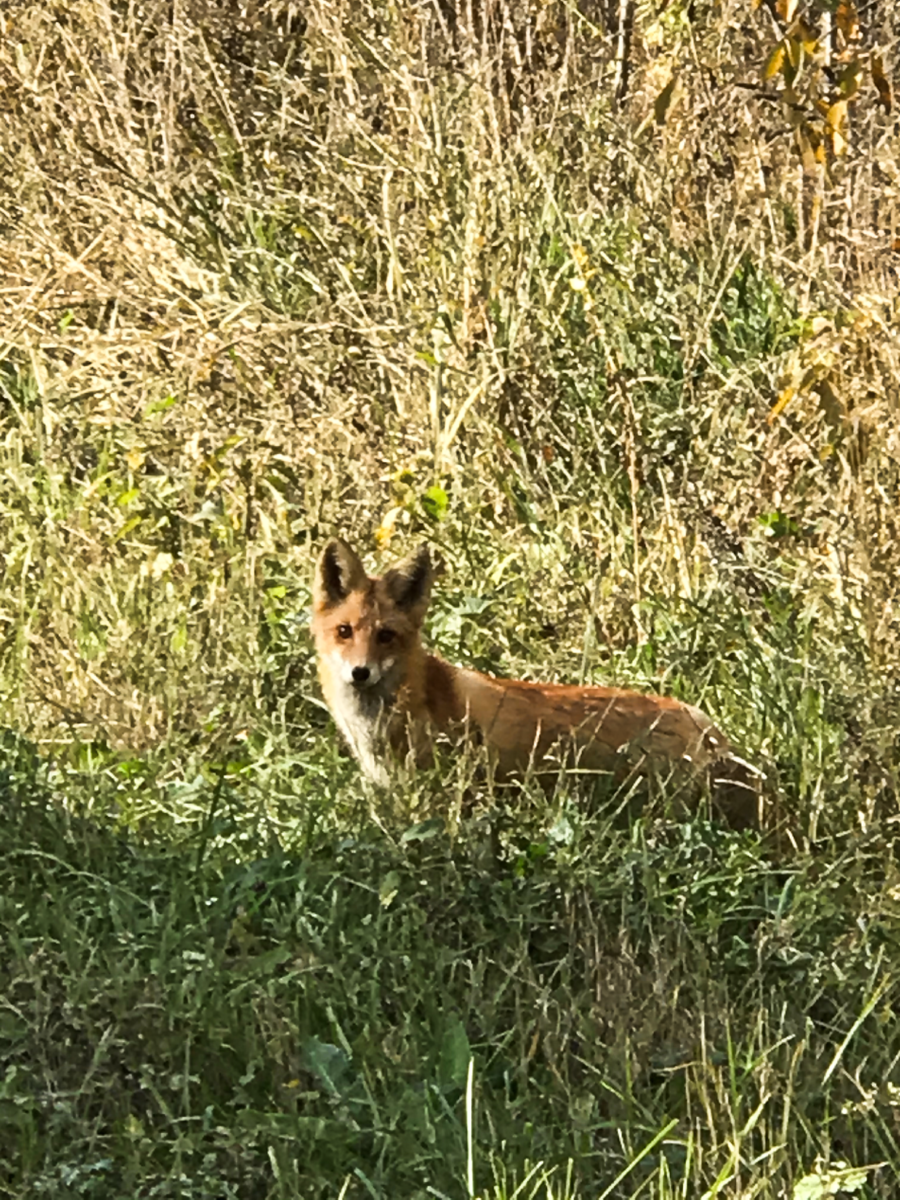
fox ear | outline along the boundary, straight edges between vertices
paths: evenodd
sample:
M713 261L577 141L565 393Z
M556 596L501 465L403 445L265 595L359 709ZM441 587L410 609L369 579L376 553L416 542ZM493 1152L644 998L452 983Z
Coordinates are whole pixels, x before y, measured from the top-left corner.
M423 615L430 599L431 585L435 574L428 546L422 546L412 555L384 574L383 583L390 597L401 610L412 613L419 609L418 616Z
M334 539L325 546L316 568L313 590L314 609L322 611L341 603L351 592L366 587L368 578L361 560L352 548L345 542L339 539Z

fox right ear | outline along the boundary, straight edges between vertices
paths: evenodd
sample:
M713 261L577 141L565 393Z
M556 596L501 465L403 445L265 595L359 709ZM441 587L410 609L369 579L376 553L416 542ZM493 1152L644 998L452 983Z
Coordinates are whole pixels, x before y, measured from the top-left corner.
M361 559L347 543L340 539L334 539L325 546L316 568L313 589L314 610L322 611L341 603L350 593L366 586L368 578Z
M388 593L400 609L418 615L419 619L423 617L429 601L434 571L428 546L421 546L415 553L385 573L383 582Z

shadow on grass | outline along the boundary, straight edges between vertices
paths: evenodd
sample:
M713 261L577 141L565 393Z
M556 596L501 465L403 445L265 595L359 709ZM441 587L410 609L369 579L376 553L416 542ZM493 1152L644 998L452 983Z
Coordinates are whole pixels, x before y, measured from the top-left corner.
M898 1162L888 1097L877 1091L900 1047L885 1020L895 993L887 966L897 947L886 912L874 913L873 859L858 849L837 874L816 858L774 867L759 840L697 819L681 823L589 815L568 797L520 796L516 811L477 811L453 829L437 818L378 829L362 814L355 828L319 830L294 854L276 848L258 859L212 841L199 855L200 821L193 846L141 842L128 831L66 811L53 772L23 741L5 740L2 965L4 1076L0 1105L3 1188L11 1195L333 1196L462 1195L470 1136L480 1187L531 1162L573 1165L572 1185L592 1194L632 1168L611 1194L675 1195L663 1186L706 1187L721 1173L781 1187L816 1157ZM99 778L66 776L67 809L77 810ZM464 1099L469 1060L474 1060L475 1121L468 1130ZM671 1132L646 1155L641 1150L671 1121ZM440 804L438 780L424 782Z

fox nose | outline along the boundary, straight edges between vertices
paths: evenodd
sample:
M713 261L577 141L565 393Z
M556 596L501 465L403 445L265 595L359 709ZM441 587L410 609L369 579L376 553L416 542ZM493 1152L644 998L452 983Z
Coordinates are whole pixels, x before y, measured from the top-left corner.
M370 676L370 669L366 666L355 666L352 670L352 679L354 684L363 684L367 682Z

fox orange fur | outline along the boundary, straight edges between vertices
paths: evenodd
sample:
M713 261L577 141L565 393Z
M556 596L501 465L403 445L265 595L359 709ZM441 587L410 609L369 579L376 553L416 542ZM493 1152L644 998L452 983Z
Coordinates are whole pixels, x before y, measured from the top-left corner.
M344 542L335 538L323 550L315 572L312 627L325 699L353 753L370 779L386 784L388 757L410 751L418 762L427 761L434 732L458 728L476 733L487 747L498 776L559 771L560 756L584 770L626 774L630 763L623 751L637 751L638 766L678 769L709 780L714 800L733 825L755 824L758 772L734 755L727 738L698 708L671 698L608 687L585 687L498 679L474 670L457 667L425 651L420 637L435 572L426 546L376 579L368 576L358 555Z

